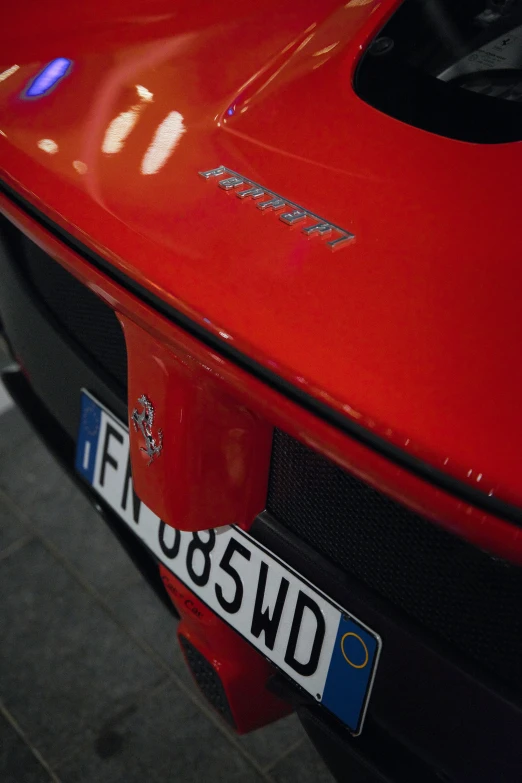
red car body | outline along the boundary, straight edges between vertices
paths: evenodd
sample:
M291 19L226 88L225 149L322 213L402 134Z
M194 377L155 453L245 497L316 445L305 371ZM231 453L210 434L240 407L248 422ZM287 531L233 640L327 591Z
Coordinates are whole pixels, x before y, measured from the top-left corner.
M44 4L10 6L0 38L0 208L7 219L118 314L127 347L129 409L144 392L152 399L163 428L163 455L149 466L138 437L131 435L133 481L139 497L167 523L194 532L234 522L247 530L265 506L273 427L279 428L386 495L481 550L522 566L522 499L518 447L522 439L522 377L517 358L521 341L518 170L522 162L521 143L482 145L441 137L391 118L362 100L351 86L362 53L400 4L395 0L312 1L304 3L179 3L108 0L81 7L50 1ZM285 713L288 704L264 689L271 666L214 616L202 623L176 579L164 569L163 578L183 619L180 628L223 674L238 729L247 730ZM327 243L344 235L303 231L314 219L287 226L277 212L218 184L230 175L198 176L221 166L273 193L354 236L333 249ZM38 99L27 96L28 84L57 56L71 60L70 68L55 88ZM13 349L37 395L45 397L23 352L3 315ZM411 727L420 705L411 704ZM473 779L460 769L454 779Z

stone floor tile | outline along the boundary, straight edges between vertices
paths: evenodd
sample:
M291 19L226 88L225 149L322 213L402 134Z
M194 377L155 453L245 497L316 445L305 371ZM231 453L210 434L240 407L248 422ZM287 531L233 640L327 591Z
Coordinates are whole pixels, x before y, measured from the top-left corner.
M244 756L177 686L169 682L154 693L134 711L115 715L102 725L94 741L56 770L60 780L69 783L112 783L118 781L157 781L183 783L200 783L207 780L216 783L261 783L262 779Z
M48 773L33 754L30 749L4 717L0 714L0 782L5 783L48 783L51 779Z
M10 506L0 496L0 557L2 557L3 553L16 542L27 537L28 533L27 529L21 522Z
M328 770L318 753L307 738L300 745L287 755L280 760L274 767L270 769L270 774L277 783L322 783L335 783L334 779Z
M177 617L160 601L155 593L141 576L137 575L136 579L117 590L105 594L105 600L123 625L142 639L170 666L175 666L179 660L178 649L178 643L176 634L178 622Z
M121 590L107 594L105 599L122 624L146 642L162 659L172 671L196 697L200 698L200 692L187 666L177 638L177 627L178 621L161 602L152 590L141 577L137 580L125 586Z
M133 704L141 698L144 691L157 685L166 675L103 610L81 586L37 541L33 541L0 563L0 593L2 597L2 642L0 646L0 697L35 745L51 763L69 753L72 746L90 736L105 716L114 712L122 704Z
M245 750L264 768L273 765L279 757L303 739L308 742L306 735L296 715L293 714L263 728L240 737L240 741Z
M136 578L136 568L99 515L37 438L33 434L26 438L22 421L11 422L14 444L9 454L0 450L0 487L31 523L34 530L48 538L70 561L94 587L103 591L113 589ZM15 436L15 432L20 432L20 441Z

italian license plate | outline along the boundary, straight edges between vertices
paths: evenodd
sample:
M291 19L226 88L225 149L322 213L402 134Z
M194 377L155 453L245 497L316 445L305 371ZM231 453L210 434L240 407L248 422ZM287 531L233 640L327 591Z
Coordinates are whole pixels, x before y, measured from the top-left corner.
M129 453L128 430L116 417L84 390L81 401L81 419L77 444L76 467L78 472L120 517L157 558L213 611L314 698L343 722L353 734L360 734L381 649L380 637L324 594L249 535L233 525L195 533L177 531L163 522L133 495Z

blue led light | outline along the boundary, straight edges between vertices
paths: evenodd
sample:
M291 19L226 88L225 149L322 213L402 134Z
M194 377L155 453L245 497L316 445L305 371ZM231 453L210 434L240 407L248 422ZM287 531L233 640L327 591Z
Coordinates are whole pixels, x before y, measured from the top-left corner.
M69 71L73 62L66 58L61 57L53 60L36 76L27 89L25 93L26 97L40 97L48 93Z

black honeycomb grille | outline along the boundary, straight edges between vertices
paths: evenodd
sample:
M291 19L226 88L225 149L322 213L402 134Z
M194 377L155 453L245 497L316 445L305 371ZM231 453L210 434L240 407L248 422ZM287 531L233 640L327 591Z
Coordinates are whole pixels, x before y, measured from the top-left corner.
M380 493L283 432L276 430L274 436L267 509L278 522L343 570L375 590L424 626L504 680L522 691L522 569L490 555L447 532Z
M127 382L127 357L125 341L122 328L114 312L90 290L80 282L24 235L20 234L18 240L21 253L20 260L27 280L32 286L34 295L51 313L58 325L69 337L116 385L121 397L126 400Z
M190 643L186 637L180 635L179 638L189 667L199 687L207 699L210 703L230 725L235 726L234 721L224 689L220 679L215 669L211 664L197 648Z

